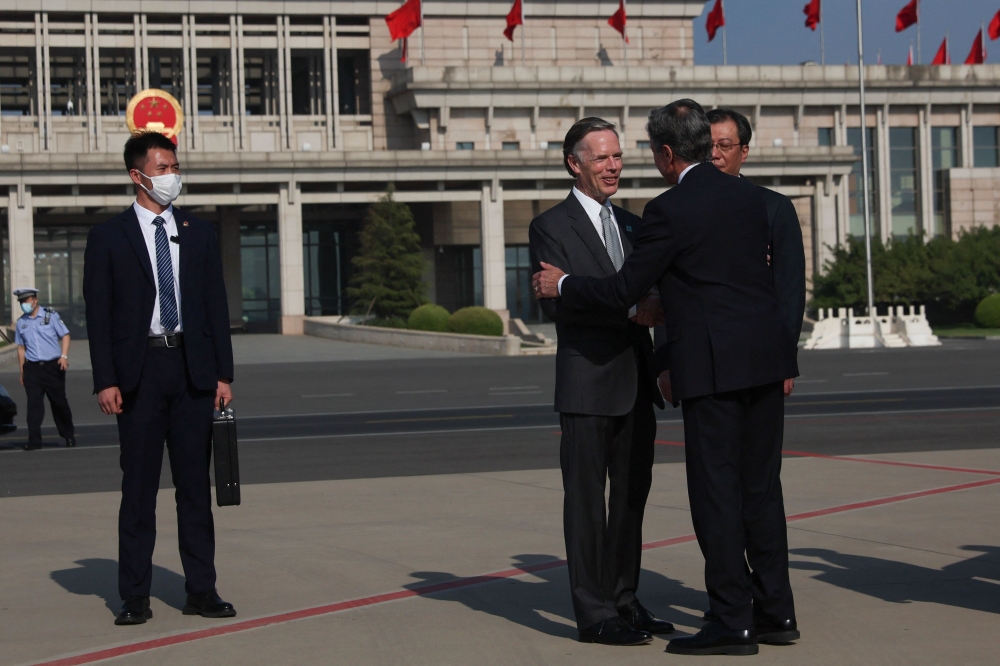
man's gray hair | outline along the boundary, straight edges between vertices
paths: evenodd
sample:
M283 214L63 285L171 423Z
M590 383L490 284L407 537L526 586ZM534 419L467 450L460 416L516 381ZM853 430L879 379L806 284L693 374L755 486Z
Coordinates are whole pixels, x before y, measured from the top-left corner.
M712 143L711 126L701 105L690 99L681 99L661 108L650 110L646 128L652 149L659 153L664 145L669 146L674 155L681 161L694 164L711 160Z
M567 133L563 143L564 166L569 174L575 178L576 174L570 168L568 159L571 154L578 162L582 161L579 154L580 144L586 135L592 132L610 130L618 136L615 124L598 117L587 117L576 122Z

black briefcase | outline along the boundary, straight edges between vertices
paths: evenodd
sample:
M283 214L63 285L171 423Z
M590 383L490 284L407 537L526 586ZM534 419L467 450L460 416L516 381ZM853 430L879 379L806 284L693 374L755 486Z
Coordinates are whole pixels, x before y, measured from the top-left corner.
M219 409L215 411L212 427L213 450L214 456L217 506L239 506L241 502L239 479L239 472L236 425L232 409L226 407L224 400L220 400Z

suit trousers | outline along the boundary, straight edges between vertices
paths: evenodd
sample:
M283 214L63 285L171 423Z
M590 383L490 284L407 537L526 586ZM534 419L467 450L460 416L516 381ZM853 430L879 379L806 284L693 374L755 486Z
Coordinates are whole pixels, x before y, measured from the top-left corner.
M58 359L54 360L38 362L26 360L24 364L24 386L27 398L27 413L28 441L30 446L42 445L41 428L45 413L44 398L48 397L52 411L53 419L60 437L65 439L75 436L71 410L65 392L65 372L58 367Z
M564 489L564 528L571 593L578 628L584 629L607 619L619 617L617 610L634 600L641 567L642 525L645 505L651 485L656 425L652 403L641 380L634 408L627 415L613 417L571 414L560 414L562 433L560 457ZM610 495L605 508L605 483L610 480Z
M121 468L123 472L122 495L119 517L119 592L122 599L137 596L149 596L152 576L152 558L156 535L155 511L165 442L167 448L175 494L180 555L188 593L200 593L214 589L216 584L214 523L212 514L209 469L211 452L210 437L215 392L195 389L191 384L183 348L147 348L138 388L123 395L123 411L118 417Z
M688 490L694 528L705 562L705 579L712 612L731 630L753 629L755 619L779 620L795 618L793 598L789 580L787 533L780 479L784 399L781 382L730 392L682 400Z

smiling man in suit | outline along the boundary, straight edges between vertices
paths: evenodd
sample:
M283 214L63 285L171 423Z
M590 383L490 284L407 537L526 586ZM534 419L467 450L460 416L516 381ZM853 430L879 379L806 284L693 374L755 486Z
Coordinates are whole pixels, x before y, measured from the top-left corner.
M136 192L136 202L125 211L90 231L86 247L83 287L95 391L102 413L117 415L123 476L119 524L119 592L124 604L114 623L121 625L141 624L152 617L149 601L156 530L155 511L164 445L166 441L176 498L180 555L186 579L187 600L182 613L207 617L230 617L237 614L232 605L221 600L216 592L215 543L209 475L211 425L214 406L222 399L231 403L230 383L234 375L228 311L219 249L212 225L172 206L182 187L175 145L160 133L147 132L133 135L124 146L124 161Z
M564 528L572 599L581 641L617 645L649 644L652 633L670 633L674 626L656 618L635 598L640 570L643 512L651 484L656 426L653 405L664 406L656 384L652 346L648 327L656 322L659 300L649 297L638 306L599 315L566 311L559 299L541 300L541 308L557 328L555 410L560 413L562 432L560 456L564 487ZM627 235L638 228L640 218L610 202L617 189L622 166L622 153L614 124L599 118L584 118L569 129L564 142L564 165L576 182L567 199L532 220L529 230L531 262L537 272L541 261L567 267L575 274L602 277L614 275L632 250ZM605 485L610 479L610 497L605 507Z

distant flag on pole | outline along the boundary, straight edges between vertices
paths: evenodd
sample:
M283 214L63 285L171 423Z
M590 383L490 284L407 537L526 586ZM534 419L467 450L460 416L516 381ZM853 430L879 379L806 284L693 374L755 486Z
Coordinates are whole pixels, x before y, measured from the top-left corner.
M900 32L917 23L919 19L918 0L912 0L898 12L896 19L895 31Z
M909 47L907 61L906 65L911 66L913 65L913 47L912 40Z
M618 9L608 20L609 25L621 34L626 44L628 44L629 40L626 33L627 18L626 13L625 0L620 0Z
M936 54L931 63L931 65L950 65L951 62L947 35L942 42Z
M523 11L522 0L515 0L512 7L506 18L506 28L503 33L508 40L513 41L513 37L516 27L523 24Z
M986 52L983 36L983 30L981 29L977 34L969 54L964 64L984 64L987 53Z
M991 21L988 28L988 33L991 40L997 40L1000 36L1000 11L998 11Z
M725 26L725 20L722 0L716 0L714 7L708 14L706 22L706 28L708 35L708 41L711 42L716 35L718 29Z
M821 20L821 10L820 6L821 0L812 0L804 7L803 11L806 16L805 27L809 28L810 30L815 31Z
M385 20L389 30L391 40L403 40L401 62L407 62L407 39L422 23L421 0L407 0L400 8L386 16Z

